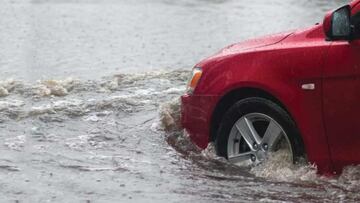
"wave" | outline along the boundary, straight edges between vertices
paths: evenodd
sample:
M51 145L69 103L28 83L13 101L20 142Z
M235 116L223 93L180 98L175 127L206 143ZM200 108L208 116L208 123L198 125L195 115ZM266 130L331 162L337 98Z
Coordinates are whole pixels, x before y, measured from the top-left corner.
M185 83L189 76L190 72L185 70L177 70L175 71L160 71L132 74L118 74L108 77L104 77L100 80L84 80L76 79L71 77L63 79L53 79L39 80L33 83L12 79L12 78L0 81L0 97L6 97L15 94L22 95L26 97L32 96L35 97L47 97L51 96L62 97L66 96L72 93L88 92L105 93L124 90L124 89L144 87L148 86L158 88L166 87L166 93L176 93L183 89L174 88L173 84L185 84Z
M163 71L134 74L118 74L97 80L82 80L71 78L60 80L40 80L33 83L9 79L0 82L0 122L4 122L8 120L18 120L45 115L54 115L72 117L76 117L88 115L92 112L106 111L131 113L140 111L146 108L152 108L160 103L162 99L181 94L185 89L186 80L190 71L178 71ZM54 121L61 121L58 118Z

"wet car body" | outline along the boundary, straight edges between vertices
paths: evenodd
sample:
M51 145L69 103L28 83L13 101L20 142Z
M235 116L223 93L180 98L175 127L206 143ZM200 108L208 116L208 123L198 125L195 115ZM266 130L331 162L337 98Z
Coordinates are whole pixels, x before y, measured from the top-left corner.
M348 40L328 40L324 31L325 22L309 28L269 36L232 45L225 48L215 55L200 62L196 67L201 67L203 73L193 93L182 96L182 124L192 139L199 147L204 148L211 142L215 140L219 124L225 113L234 102L245 98L254 96L266 98L278 104L287 111L296 124L301 136L309 162L316 164L320 173L340 172L345 165L360 164L359 118L357 118L360 111L360 95L357 91L360 87L360 39ZM354 1L350 4L352 17L360 12L360 1Z

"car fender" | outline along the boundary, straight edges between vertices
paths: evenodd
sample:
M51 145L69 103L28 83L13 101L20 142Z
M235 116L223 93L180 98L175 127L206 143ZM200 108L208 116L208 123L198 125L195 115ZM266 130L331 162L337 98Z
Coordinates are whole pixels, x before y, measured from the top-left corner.
M232 56L224 60L218 63L213 63L211 68L204 74L197 90L197 94L203 94L218 95L222 98L231 91L244 88L255 88L266 92L276 98L289 113L296 124L304 142L308 160L312 163L316 162L319 171L331 171L332 167L328 143L325 133L322 112L322 86L321 82L322 68L326 52L324 48L312 49L313 54L305 49L283 50L272 51L278 47L272 47L266 50L255 51ZM312 90L303 89L302 85L313 84L315 88ZM306 60L296 57L300 55L306 55Z

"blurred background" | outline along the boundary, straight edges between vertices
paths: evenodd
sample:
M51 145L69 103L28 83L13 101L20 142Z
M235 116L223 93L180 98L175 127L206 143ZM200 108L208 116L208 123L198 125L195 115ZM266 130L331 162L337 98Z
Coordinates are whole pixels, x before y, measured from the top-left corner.
M231 0L116 0L2 0L0 10L0 66L1 74L0 78L13 77L32 80L41 78L71 76L90 78L109 75L115 72L134 72L164 69L190 68L201 59L214 53L224 46L247 39L271 33L309 26L322 21L325 12L346 3L346 0Z

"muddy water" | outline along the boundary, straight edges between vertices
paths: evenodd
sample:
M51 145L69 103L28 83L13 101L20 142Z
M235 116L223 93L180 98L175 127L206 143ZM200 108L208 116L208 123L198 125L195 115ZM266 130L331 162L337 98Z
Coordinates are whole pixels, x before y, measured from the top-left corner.
M282 162L280 156L265 164L251 169L233 166L215 155L213 145L202 151L192 145L177 124L179 119L179 97L184 91L190 68L195 62L228 44L251 37L292 28L310 25L321 20L323 12L342 3L338 1L258 1L184 0L178 1L156 0L152 1L108 0L5 0L0 7L0 170L0 201L45 202L86 202L142 202L146 201L159 202L283 202L360 202L359 167L349 167L340 177L331 179L316 175L316 168L307 164L294 167Z

